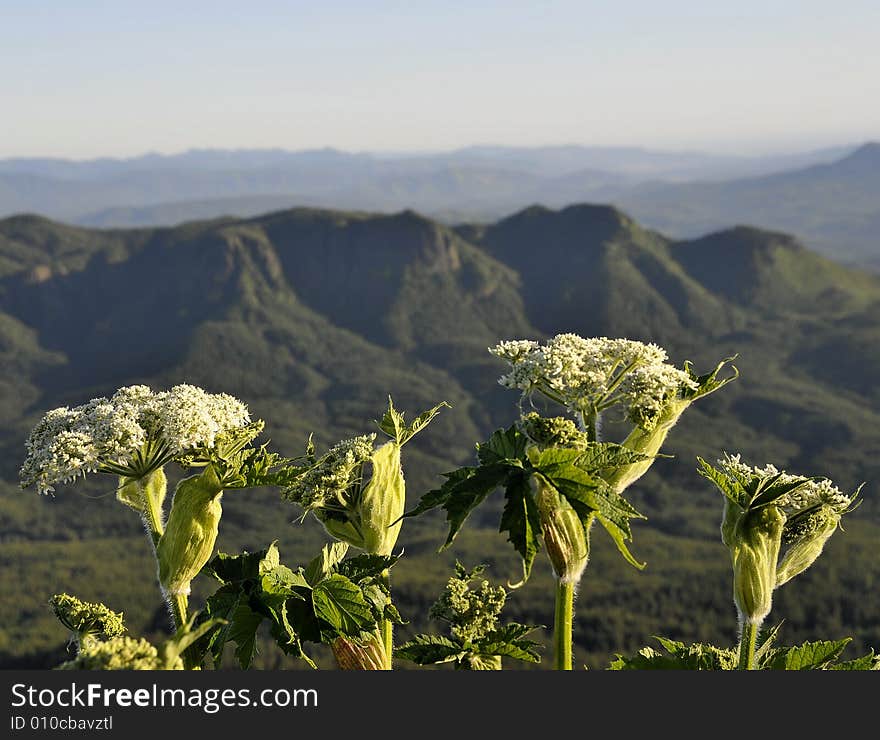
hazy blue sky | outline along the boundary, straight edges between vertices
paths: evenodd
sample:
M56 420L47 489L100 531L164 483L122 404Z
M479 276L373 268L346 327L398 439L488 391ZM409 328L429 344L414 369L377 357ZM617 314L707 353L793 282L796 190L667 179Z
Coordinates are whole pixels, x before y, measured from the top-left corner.
M179 151L193 147L280 147L296 149L330 146L351 150L445 149L476 143L523 145L568 143L750 151L789 150L880 138L880 1L740 0L637 0L521 2L363 0L291 2L41 0L37 2L0 1L0 156L47 155L79 158Z

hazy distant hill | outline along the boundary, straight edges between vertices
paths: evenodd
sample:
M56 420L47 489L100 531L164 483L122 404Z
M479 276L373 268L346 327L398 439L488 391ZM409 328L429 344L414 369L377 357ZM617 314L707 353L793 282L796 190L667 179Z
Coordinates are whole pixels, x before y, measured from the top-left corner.
M64 640L42 603L50 591L64 588L124 609L136 630L161 630L162 622L138 522L112 500L101 481L50 499L15 490L23 439L41 412L139 381L161 386L185 381L236 394L266 421L273 446L290 455L301 452L311 431L320 447L341 436L369 431L388 394L412 413L445 399L453 405L405 453L411 503L451 468L471 459L474 443L516 416L516 396L495 383L502 366L485 351L500 338L542 337L565 331L659 341L677 363L692 358L701 369L737 352L742 379L691 409L670 437L669 454L633 491L634 502L650 519L636 525L634 550L650 562L645 574L629 570L598 534L578 613L578 655L598 668L613 650L632 649L658 634L731 642L735 638L726 554L719 542L720 497L694 473L694 458L738 449L757 463L773 462L804 473L830 474L845 489L867 480L865 503L819 564L780 595L778 605L789 639L855 634L857 646L880 645L880 603L871 584L880 574L874 546L880 533L880 510L874 490L880 478L880 280L822 259L785 234L738 227L687 241L672 241L611 207L579 205L557 211L534 206L493 224L451 228L409 211L388 214L292 209L247 219L220 219L167 228L92 230L25 215L0 221L0 553L5 593L0 633L0 664L50 664ZM422 618L456 556L469 563L488 562L499 580L516 575L509 547L491 527L491 507L468 527L451 553L435 555L444 531L440 516L406 523L401 541L407 555L394 576L405 615L415 618L400 634L427 627ZM290 524L299 512L268 491L227 496L220 547L254 549L278 537L283 556L295 563L311 555L324 536L314 522ZM511 602L518 618L552 625L552 604L546 602L547 567ZM147 567L146 581L131 577Z
M829 163L762 177L722 182L695 182L684 184L644 185L619 195L617 201L642 221L667 233L682 236L694 236L710 230L737 224L753 224L797 233L813 247L840 260L876 262L880 254L880 143L868 143L842 159Z
M644 181L676 181L761 174L835 159L849 150L833 149L782 156L745 157L613 147L556 146L548 147L502 147L476 146L449 152L402 155L351 153L330 149L295 152L280 150L194 150L174 155L150 154L135 158L80 161L39 158L0 159L0 216L28 212L93 226L173 225L183 220L230 215L241 217L293 205L394 211L411 208L452 220L493 220L535 202L554 207L585 201L608 201L621 191Z

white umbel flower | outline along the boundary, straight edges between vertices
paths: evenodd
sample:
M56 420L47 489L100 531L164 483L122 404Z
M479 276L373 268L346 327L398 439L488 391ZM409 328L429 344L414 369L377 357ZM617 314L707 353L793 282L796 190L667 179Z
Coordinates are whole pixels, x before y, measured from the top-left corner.
M25 444L27 455L20 472L21 486L34 485L40 493L50 493L56 483L68 483L87 473L102 472L134 477L150 468L155 468L195 448L212 448L218 434L247 425L250 419L246 404L226 394L211 394L195 386L182 384L157 394L144 385L122 387L109 399L102 397L73 408L61 407L48 411L33 429Z
M499 383L506 387L521 390L525 395L538 390L577 413L600 412L618 403L625 404L629 420L649 429L668 401L685 391L697 389L697 384L689 374L667 363L667 354L660 346L626 339L594 338L587 339L571 333L557 335L543 345L527 340L504 341L488 350L508 362L511 370L499 378Z

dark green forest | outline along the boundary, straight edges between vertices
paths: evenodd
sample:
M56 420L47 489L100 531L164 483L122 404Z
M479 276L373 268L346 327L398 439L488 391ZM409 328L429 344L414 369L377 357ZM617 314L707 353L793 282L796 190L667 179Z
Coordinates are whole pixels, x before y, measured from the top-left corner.
M734 354L741 378L686 411L650 472L627 495L647 519L634 523L632 550L648 567L640 573L621 560L611 540L598 531L575 605L575 664L605 669L616 652L630 653L659 635L731 646L737 638L727 550L720 542L721 495L696 473L696 460L735 451L755 465L771 462L794 473L827 476L847 492L865 481L864 504L848 517L815 566L777 592L769 622L781 622L784 643L852 636L848 657L880 648L880 563L876 551L880 527L880 278L830 262L785 234L740 227L686 241L667 239L611 207L579 205L556 211L534 206L496 223L445 226L411 211L388 215L296 209L243 220L220 219L167 228L92 231L26 215L0 220L0 573L0 667L52 667L64 658L66 636L46 603L51 594L64 590L124 612L132 632L154 637L170 628L140 520L113 498L115 480L93 476L46 498L17 486L27 433L47 409L78 404L136 382L162 389L181 381L239 396L267 426L263 441L287 456L302 454L310 433L321 450L340 438L373 431L389 397L411 416L444 400L451 404L403 453L409 505L442 481L441 474L473 460L475 444L518 417L517 394L497 385L505 366L486 350L501 339L544 339L561 332L658 342L677 366L690 359L703 373ZM405 522L399 541L405 555L393 569L393 590L406 624L398 628L398 640L436 628L425 617L458 559L468 566L487 563L487 576L500 583L519 578L518 559L496 527L502 499L496 495L469 520L453 547L439 554L446 525L437 511ZM305 564L328 538L319 524L268 488L226 494L218 547L221 551L259 550L275 539L286 564ZM510 596L506 616L520 622L552 626L551 569L540 554L532 580ZM261 668L306 669L267 644L256 664ZM193 607L212 589L202 576L194 582ZM615 419L605 419L602 433L615 440ZM319 666L332 664L317 650Z

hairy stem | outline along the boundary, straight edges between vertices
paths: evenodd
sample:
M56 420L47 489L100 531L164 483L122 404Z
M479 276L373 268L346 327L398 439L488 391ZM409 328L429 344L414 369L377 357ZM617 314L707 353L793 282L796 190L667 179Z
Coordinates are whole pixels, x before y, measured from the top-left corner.
M385 654L385 670L392 670L393 634L393 623L388 619L383 619L379 624L379 631ZM383 582L390 592L390 574L389 569L385 569L382 574L382 578Z
M739 650L739 659L738 668L741 670L755 670L755 650L759 625L746 619L743 624Z
M572 670L572 631L574 584L558 579L556 585L555 615L554 624L554 670Z

